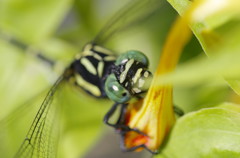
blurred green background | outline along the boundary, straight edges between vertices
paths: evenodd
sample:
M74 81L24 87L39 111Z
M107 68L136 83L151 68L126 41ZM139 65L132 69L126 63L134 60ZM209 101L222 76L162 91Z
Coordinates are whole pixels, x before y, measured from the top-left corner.
M2 157L11 157L17 150L23 140L38 109L48 89L54 82L68 64L73 60L75 55L80 52L84 44L92 40L108 20L113 18L118 9L128 4L129 0L44 0L40 1L24 0L0 0L0 7L0 110L0 152ZM95 99L70 85L64 84L55 96L54 105L61 107L60 133L59 157L83 157L88 158L115 157L150 157L150 154L145 152L137 153L121 153L119 146L119 136L110 128L103 124L102 120L105 113L112 105L111 101ZM150 63L150 68L153 72L157 65L162 47L170 27L177 15L175 11L167 2L163 1L160 7L152 16L136 25L131 26L123 31L117 33L103 46L118 53L124 52L130 49L134 49L142 51L149 57ZM186 111L186 112L196 110L206 106L211 106L236 97L222 79L217 82L213 82L193 84L185 85L187 84L177 85L174 89L174 103ZM180 60L180 64L193 59L204 56L200 45L194 36L186 47ZM40 53L56 63L53 67L37 57L36 53ZM27 48L8 42L12 38L17 39L28 46Z

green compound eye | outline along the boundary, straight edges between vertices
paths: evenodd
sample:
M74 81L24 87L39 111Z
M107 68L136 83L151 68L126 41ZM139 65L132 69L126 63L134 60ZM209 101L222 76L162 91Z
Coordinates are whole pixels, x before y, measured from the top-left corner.
M124 103L130 100L131 96L129 92L123 87L120 85L116 78L114 74L112 74L108 76L105 83L105 91L106 93L109 98L110 99L118 103Z
M148 59L142 52L134 50L129 50L131 51L127 51L126 53L120 55L117 59L115 63L117 65L118 65L122 64L130 59L134 59L134 60L139 62L143 64L147 67L148 67L149 63Z

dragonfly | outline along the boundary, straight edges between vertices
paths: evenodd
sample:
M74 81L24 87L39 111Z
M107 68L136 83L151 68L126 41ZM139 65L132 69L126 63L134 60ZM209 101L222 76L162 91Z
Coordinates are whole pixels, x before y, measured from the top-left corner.
M54 121L56 110L53 110L57 107L52 107L52 103L56 92L63 83L67 82L83 90L90 95L97 98L107 98L113 101L114 103L111 109L107 111L104 120L106 124L122 131L128 131L132 130L138 132L136 129L131 129L120 122L123 114L129 100L135 98L141 97L142 94L147 91L148 82L152 75L148 68L149 63L147 57L139 51L131 50L118 56L112 51L103 47L104 43L110 40L112 36L130 27L141 23L155 12L160 7L159 0L133 0L117 12L112 19L110 19L93 40L85 45L80 53L76 55L76 58L65 69L50 89L43 101L34 119L22 144L14 157L16 158L49 157L56 157L57 135L53 132L55 127ZM118 106L121 106L120 116L116 123L110 123L109 121L112 115L115 113ZM123 149L131 151L136 149ZM124 24L122 24L122 20L124 20ZM49 113L55 113L52 115Z

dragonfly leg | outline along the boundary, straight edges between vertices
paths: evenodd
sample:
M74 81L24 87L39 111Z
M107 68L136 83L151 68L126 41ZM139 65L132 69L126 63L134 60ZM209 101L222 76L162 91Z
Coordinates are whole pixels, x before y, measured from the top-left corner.
M123 104L115 103L114 103L111 108L106 114L104 117L104 120L103 120L106 125L107 123L107 125L115 128L116 126L116 124L113 124L109 122L109 121L111 117L115 112L116 111L118 106L122 105Z
M180 117L184 115L184 111L180 108L178 106L174 105L174 112Z
M148 148L145 144L141 144L130 148L126 148L124 141L124 133L121 135L122 137L120 144L120 147L122 151L127 152L131 152L136 150L140 148L144 148L149 152L151 152L149 153L156 155L154 154L159 154L159 152L157 151L153 151Z
M121 132L134 131L139 133L143 135L145 135L145 134L137 129L133 129L126 125L124 123L126 108L128 104L124 104L114 103L110 110L107 113L104 117L104 123L116 129ZM120 115L118 121L114 124L109 122L109 121L111 117L115 112L116 111L118 106L122 106L121 107Z
M107 113L104 117L104 123L116 129L120 129L125 131L125 130L129 131L130 129L129 127L123 124L123 120L125 108L128 105L124 104L114 103L110 110ZM117 122L117 123L114 124L109 122L109 121L111 117L115 112L116 111L118 106L121 106L121 111L120 116Z
M118 119L116 123L116 124L121 125L119 124L124 125L125 121L126 109L128 105L129 104L121 104L120 114Z

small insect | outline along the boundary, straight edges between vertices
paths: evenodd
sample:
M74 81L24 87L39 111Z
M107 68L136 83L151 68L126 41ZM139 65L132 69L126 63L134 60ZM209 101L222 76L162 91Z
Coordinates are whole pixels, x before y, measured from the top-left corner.
M108 125L123 131L128 131L132 130L138 132L136 129L131 129L120 122L124 114L124 110L128 103L133 98L142 98L142 94L147 91L152 75L148 68L149 62L146 56L139 51L131 50L118 56L112 51L101 46L105 42L111 38L115 33L125 29L126 28L139 23L151 15L160 6L156 6L157 2L156 0L136 0L130 2L125 8L121 9L113 19L109 21L92 42L85 45L80 54L77 54L75 59L73 61L64 71L49 91L41 105L34 119L25 139L15 156L17 158L24 157L22 158L39 157L56 157L55 152L56 149L51 148L53 141L51 141L52 132L51 128L47 128L47 124L54 121L48 115L54 95L57 90L62 83L67 81L82 89L91 95L98 98L108 98L114 102L115 102L111 109L106 114L103 121ZM118 121L114 124L110 123L109 120L116 110L118 106L121 106L121 112ZM127 19L125 24L122 27L118 26L121 19ZM128 17L132 14L136 16ZM133 149L129 149L131 152Z

